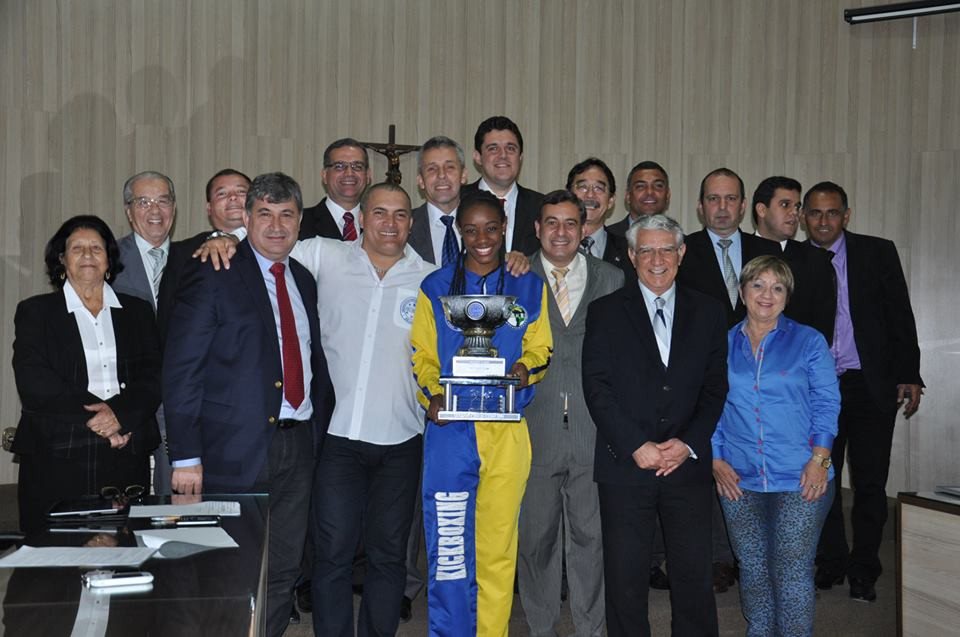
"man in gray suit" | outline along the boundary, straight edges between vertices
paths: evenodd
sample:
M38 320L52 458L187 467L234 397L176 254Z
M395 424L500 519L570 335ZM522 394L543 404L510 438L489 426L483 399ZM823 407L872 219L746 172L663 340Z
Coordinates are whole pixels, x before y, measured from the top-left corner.
M545 196L535 228L541 249L531 257L531 267L550 287L548 314L554 341L552 370L538 386L534 400L525 410L532 447L532 464L519 519L519 554L518 571L520 595L531 635L552 635L560 612L562 564L565 556L572 618L578 636L601 636L604 622L604 601L602 545L597 487L592 477L596 429L585 404L581 376L581 354L588 305L595 299L615 291L624 284L623 271L592 256L578 253L586 214L584 204L570 191L558 190Z
M146 171L130 177L125 183L123 189L124 208L132 231L118 241L120 260L124 267L112 285L115 291L124 293L149 301L156 312L158 291L170 250L170 233L176 214L176 198L172 179L158 172ZM171 470L166 449L165 424L162 405L156 415L161 434L161 443L154 453L154 490L157 495L170 495Z
M457 142L445 136L435 136L424 142L418 154L418 168L417 183L427 201L412 211L413 225L409 238L409 244L425 261L441 266L456 258L460 250L459 232L454 221L460 201L461 186L466 183L467 177L463 150Z

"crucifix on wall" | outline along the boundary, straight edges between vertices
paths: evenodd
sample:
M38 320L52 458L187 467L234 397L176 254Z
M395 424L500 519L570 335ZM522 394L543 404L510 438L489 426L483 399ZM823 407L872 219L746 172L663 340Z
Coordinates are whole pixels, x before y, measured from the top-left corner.
M390 123L388 131L388 143L359 142L366 148L383 155L387 158L388 164L388 169L386 175L386 180L392 184L400 185L402 177L399 167L400 156L407 153L419 150L420 145L404 145L396 144L395 139L395 125Z

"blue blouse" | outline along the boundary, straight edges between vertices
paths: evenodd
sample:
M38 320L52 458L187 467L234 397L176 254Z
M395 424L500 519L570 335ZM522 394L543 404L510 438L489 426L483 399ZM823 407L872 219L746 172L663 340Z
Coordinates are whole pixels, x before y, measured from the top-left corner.
M755 357L742 321L728 332L728 371L729 389L724 409L712 439L713 457L727 462L741 478L740 487L751 491L768 492L800 491L800 477L814 446L832 448L840 406L839 386L834 361L824 337L815 329L795 322L781 315L776 326L762 339ZM835 476L832 466L829 470L829 480Z

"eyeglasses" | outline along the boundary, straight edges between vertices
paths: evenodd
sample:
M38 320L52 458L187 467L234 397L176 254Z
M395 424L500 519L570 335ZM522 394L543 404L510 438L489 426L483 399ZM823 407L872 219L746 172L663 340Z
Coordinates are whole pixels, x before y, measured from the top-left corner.
M367 169L367 163L360 161L347 162L341 161L325 164L324 168L331 168L336 172L344 172L349 168L353 171L358 173L363 172Z
M581 194L585 195L591 192L598 195L606 194L608 192L608 188L606 184L600 183L589 184L585 182L579 182L574 185L574 191Z
M143 495L146 490L143 485L130 485L121 490L121 489L115 486L105 486L99 491L102 498L114 500L118 502L124 502L131 498L137 498Z
M134 198L129 203L140 210L148 210L155 205L162 209L168 209L173 206L174 200L168 196L163 196L152 198L143 196Z
M653 258L654 254L657 254L660 258L665 260L674 258L678 253L678 249L674 246L656 247L644 246L640 246L635 252L640 259L649 260Z

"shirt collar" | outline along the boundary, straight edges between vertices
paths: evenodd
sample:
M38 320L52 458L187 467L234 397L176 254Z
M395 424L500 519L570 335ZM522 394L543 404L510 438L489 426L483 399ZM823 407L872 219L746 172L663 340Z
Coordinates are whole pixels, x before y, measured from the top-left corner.
M141 256L146 255L149 251L155 247L148 242L142 237L138 233L134 232L134 238ZM169 247L171 242L168 235L160 246L155 246L160 248L165 254L169 254Z
M326 205L328 209L335 218L341 220L345 212L351 212L354 216L356 222L359 212L359 204L352 209L348 210L336 203L333 199L328 196L326 199Z
M583 254L577 252L572 261L565 266L568 270L566 276L576 273L584 266L586 260ZM558 269L558 267L549 261L541 250L539 253L539 257L545 273L546 274L550 275L553 269Z
M66 305L67 313L73 313L86 308L69 280L66 280L63 289ZM104 307L115 308L123 308L122 304L110 285L105 282L103 284L103 303Z
M516 181L512 184L510 189L502 199L506 199L507 203L512 205L516 203L518 195L518 189ZM479 190L490 192L499 198L502 198L498 195L496 195L487 183L484 178L481 178L478 187Z
M646 304L648 308L655 306L655 300L658 295L650 290L638 280L638 284ZM676 283L674 282L669 289L659 296L665 301L665 308L672 307L676 291Z
M845 232L841 231L840 235L836 241L832 245L828 246L822 246L822 248L830 251L834 253L835 255L845 251ZM812 244L820 248L820 246L811 240Z
M705 229L711 240L711 244L716 248L718 241L722 239L730 239L732 242L731 246L739 246L741 239L741 234L739 230L737 230L728 237L722 237L708 228Z
M248 242L264 277L268 275L273 276L269 269L276 263L262 255ZM289 255L279 262L284 264L287 269L289 266Z
M429 202L426 203L430 224L435 225L443 225L441 219L446 216L449 216L454 219L457 211L456 207L449 215Z
M787 244L787 240L786 239L778 242L780 245L782 252L786 249ZM761 236L758 231L755 231L753 235L762 238L766 238Z

